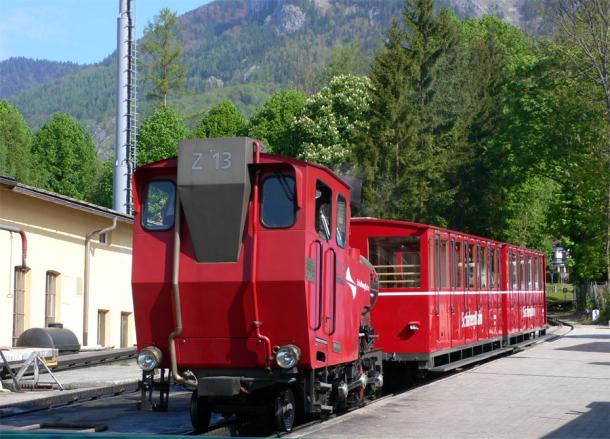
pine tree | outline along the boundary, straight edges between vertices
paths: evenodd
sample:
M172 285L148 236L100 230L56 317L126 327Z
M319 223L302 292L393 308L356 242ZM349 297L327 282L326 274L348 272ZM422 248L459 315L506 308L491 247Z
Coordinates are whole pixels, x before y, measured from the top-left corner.
M373 90L369 134L365 135L357 156L364 172L363 196L366 214L390 216L398 216L405 219L443 223L444 219L440 215L442 202L447 196L445 173L448 157L447 142L444 137L452 128L451 104L445 96L437 95L442 70L451 68L451 56L457 37L455 20L445 8L438 13L434 13L434 0L406 0L401 22L394 22L384 48L375 60L370 74Z
M148 24L145 30L140 49L146 56L143 64L146 69L145 80L152 83L152 90L147 97L161 101L163 106L167 106L168 95L172 92L177 93L185 87L187 67L180 64L184 43L177 38L178 31L177 14L165 8L160 11L159 15L155 17L153 22Z

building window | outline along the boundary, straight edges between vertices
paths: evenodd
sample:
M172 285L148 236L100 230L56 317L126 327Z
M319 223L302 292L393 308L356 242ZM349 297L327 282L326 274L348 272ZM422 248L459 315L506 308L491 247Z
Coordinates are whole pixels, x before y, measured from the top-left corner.
M129 346L129 327L131 312L121 312L120 340L120 348L124 348Z
M109 232L99 233L99 243L100 245L109 246L110 244L110 234Z
M13 299L14 303L13 310L13 346L15 346L17 340L25 329L25 314L26 292L26 284L25 279L27 270L20 266L14 268L14 294Z
M45 327L47 327L58 320L58 283L59 273L52 271L46 271L45 296Z
M106 346L107 340L107 332L108 326L107 322L109 311L107 310L98 310L97 329L97 344L101 346Z

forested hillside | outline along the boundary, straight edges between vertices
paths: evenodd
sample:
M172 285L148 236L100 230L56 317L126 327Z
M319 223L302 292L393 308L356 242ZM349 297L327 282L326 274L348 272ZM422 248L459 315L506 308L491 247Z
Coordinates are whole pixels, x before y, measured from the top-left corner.
M7 60L0 62L0 98L7 98L31 87L60 78L79 70L81 66L77 64L69 62L58 62L43 60L37 60L21 57L14 57Z
M245 115L250 115L272 93L280 87L291 85L310 93L319 86L319 72L330 59L333 49L355 43L363 56L358 73L366 73L375 50L379 48L392 19L402 8L403 0L217 0L180 17L181 37L185 44L183 61L188 67L187 92L172 98L172 105L184 113L191 125L210 107L224 99L231 99ZM20 110L33 128L39 128L55 111L67 112L84 124L93 136L104 159L112 155L114 142L115 64L112 55L97 65L78 69L72 74L66 74L66 69L48 68L57 79L49 81L43 78L37 84L17 94L5 93ZM461 16L478 16L489 13L505 16L527 27L536 27L527 10L533 0L521 0L508 7L499 0L444 0L437 6L450 5ZM144 98L148 90L140 87L140 116L148 115L152 109ZM28 77L26 70L13 77L21 78ZM25 87L13 84L11 90Z

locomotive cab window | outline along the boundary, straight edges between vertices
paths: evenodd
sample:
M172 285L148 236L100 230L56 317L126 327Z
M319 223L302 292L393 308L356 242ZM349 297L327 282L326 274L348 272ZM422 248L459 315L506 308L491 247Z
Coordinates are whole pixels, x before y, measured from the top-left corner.
M175 207L175 186L173 182L165 180L160 180L156 181L151 181L148 185L145 193L142 220L142 225L146 230L153 231L161 231L168 230L173 227L174 223Z
M315 206L315 211L316 215L315 220L315 224L316 230L321 238L328 241L332 238L332 191L328 186L317 180L316 186L315 197L316 201Z
M261 219L264 226L268 228L286 228L290 227L295 223L297 206L296 201L296 184L293 176L282 174L276 174L265 178L262 188L262 196Z
M338 195L337 199L336 210L336 240L338 245L344 249L346 243L347 221L347 204L345 199L342 195Z

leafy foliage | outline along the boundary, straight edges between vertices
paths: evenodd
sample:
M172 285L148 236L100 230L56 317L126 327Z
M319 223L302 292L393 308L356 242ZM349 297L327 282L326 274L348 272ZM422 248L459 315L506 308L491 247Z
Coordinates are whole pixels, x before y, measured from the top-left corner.
M31 155L30 150L32 142L32 134L27 124L15 106L4 100L0 100L0 175L12 176L19 181L27 183L31 182L34 175L30 172L31 162Z
M193 136L197 138L228 137L235 137L244 135L246 133L247 125L246 119L237 109L234 104L229 101L224 101L211 108L209 112L204 116L194 131Z
M282 89L271 96L257 112L253 114L249 122L248 131L249 135L260 140L268 146L272 152L283 155L296 156L295 140L291 129L293 121L296 115L300 114L305 104L306 99L306 95L298 90L294 89Z
M439 207L450 201L450 193L444 174L448 163L450 131L455 119L452 110L456 103L450 100L450 92L443 89L443 78L450 73L457 32L456 21L447 10L434 13L434 0L412 0L405 3L401 24L396 20L390 30L387 42L376 58L370 74L373 91L371 99L371 113L369 130L357 152L358 161L364 172L363 197L365 201L365 213L444 224L445 220L440 214Z
M168 158L176 155L179 142L188 137L188 130L181 116L171 107L158 107L152 114L143 121L138 131L137 144L138 151L137 156L137 162L138 166L148 163Z
M87 130L72 117L64 113L57 113L36 133L32 149L37 170L43 187L54 192L85 200L91 189L92 176L96 174L98 163L95 145Z
M292 129L300 147L297 153L298 157L305 160L316 162L335 168L347 162L351 155L358 134L366 130L368 120L370 103L370 80L366 77L350 75L342 75L334 77L320 92L315 94L306 101L301 115L294 120Z
M97 173L88 198L92 203L109 208L113 208L113 182L114 160L106 160L100 168Z

